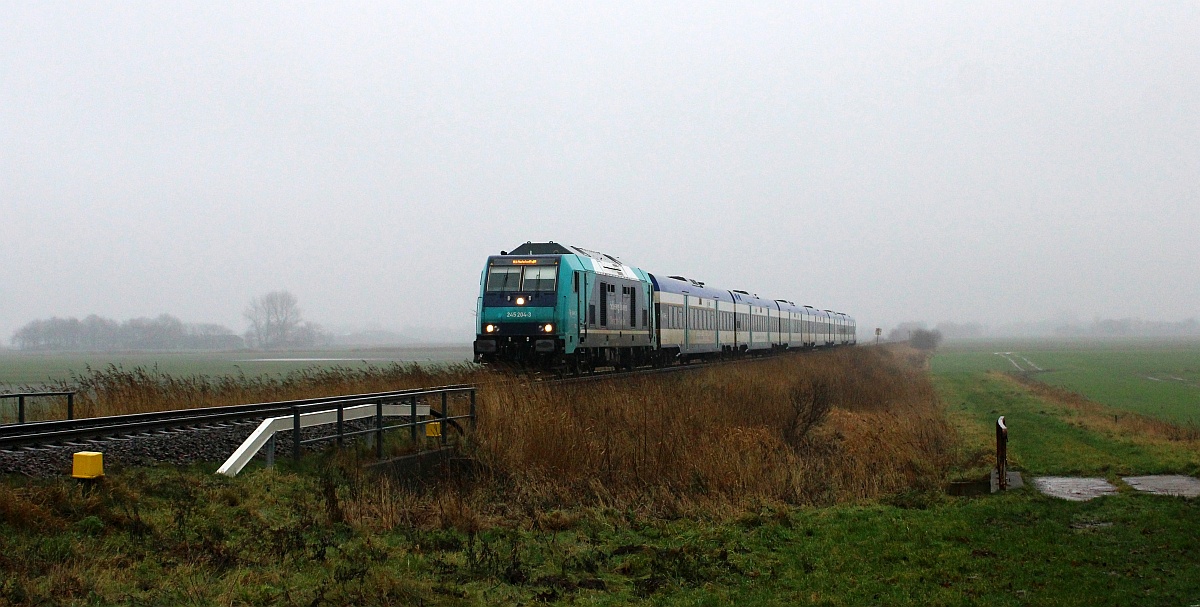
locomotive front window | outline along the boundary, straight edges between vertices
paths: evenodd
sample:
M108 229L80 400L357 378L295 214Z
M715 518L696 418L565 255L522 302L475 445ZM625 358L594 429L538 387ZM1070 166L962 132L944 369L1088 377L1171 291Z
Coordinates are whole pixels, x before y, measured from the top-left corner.
M510 292L519 290L520 286L521 275L523 268L517 267L491 267L489 273L487 287L487 292Z
M531 292L551 292L555 290L555 282L557 271L557 266L533 266L524 268L524 277L523 290Z

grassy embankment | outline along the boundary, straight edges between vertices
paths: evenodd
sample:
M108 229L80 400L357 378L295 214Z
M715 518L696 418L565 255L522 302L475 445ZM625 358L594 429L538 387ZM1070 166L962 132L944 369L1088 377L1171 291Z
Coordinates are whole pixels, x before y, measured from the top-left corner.
M992 465L984 454L994 440L994 424L998 415L1005 415L1011 438L1010 458L1018 468L1040 475L1121 475L1163 473L1200 474L1200 430L1189 416L1181 415L1190 399L1192 410L1200 404L1200 387L1182 396L1170 391L1169 407L1152 404L1160 384L1143 378L1146 373L1181 374L1190 361L1200 361L1200 347L1180 351L1177 346L1162 352L1136 347L1127 353L1116 352L1110 343L1089 350L1077 343L1070 350L1035 349L1027 345L1018 353L1045 370L1019 373L1009 361L993 353L993 347L949 350L934 358L932 366L938 389L949 416L969 445L975 445L977 471ZM1137 387L1150 391L1129 400L1122 396ZM1013 356L1026 369L1031 368L1022 357ZM1130 368L1122 368L1116 361L1129 361ZM1042 380L1070 386L1074 392ZM1060 371L1070 359L1070 371Z
M948 426L920 356L864 349L725 367L668 379L593 387L537 388L488 383L475 454L487 467L479 477L425 490L408 488L361 473L353 454L310 459L299 468L253 469L233 480L210 476L211 467L119 470L90 492L67 481L8 480L0 490L0 603L33 604L46 599L71 603L374 604L500 604L548 601L581 604L1061 605L1200 604L1200 510L1195 502L1129 493L1082 504L1062 502L1027 492L975 499L946 497L936 490L945 476L988 465L991 425L998 410L1015 420L1012 450L1026 470L1068 469L1083 451L1066 449L1042 461L1043 446L1075 431L1104 436L1100 427L1026 423L1021 415L1066 418L1081 409L1002 376L973 372L938 374L936 389L951 412ZM1186 438L1158 438L1173 453L1192 449ZM1148 452L1138 466L1156 463Z

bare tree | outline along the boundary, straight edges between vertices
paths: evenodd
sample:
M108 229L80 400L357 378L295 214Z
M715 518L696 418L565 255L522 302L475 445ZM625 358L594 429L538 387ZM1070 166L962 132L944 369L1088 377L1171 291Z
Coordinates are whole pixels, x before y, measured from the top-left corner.
M250 323L247 333L247 340L253 342L254 346L267 349L285 347L293 343L297 329L302 324L301 313L294 295L284 290L271 292L252 300L250 305L243 314Z

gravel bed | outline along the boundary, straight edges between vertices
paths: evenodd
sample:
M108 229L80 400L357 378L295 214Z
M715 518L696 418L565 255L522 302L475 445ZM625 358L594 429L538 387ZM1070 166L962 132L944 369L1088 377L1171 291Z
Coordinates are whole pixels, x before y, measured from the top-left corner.
M175 429L115 438L80 440L65 444L6 450L0 450L0 474L20 474L32 477L46 477L71 474L73 453L80 451L97 451L103 453L105 466L139 466L160 463L187 465L199 462L224 462L260 424L260 419L219 425ZM292 430L276 433L276 459L290 457L292 450ZM301 432L302 440L324 436L336 432L333 425L304 428ZM371 428L374 420L355 420L344 423L346 431ZM302 451L309 452L325 448L330 442L322 442L302 446ZM265 447L256 455L256 459L265 458ZM389 423L397 423L397 418L390 418Z

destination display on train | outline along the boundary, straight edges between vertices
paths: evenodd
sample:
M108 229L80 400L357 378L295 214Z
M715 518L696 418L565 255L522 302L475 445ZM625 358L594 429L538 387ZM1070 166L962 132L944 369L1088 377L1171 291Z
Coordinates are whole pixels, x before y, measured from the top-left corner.
M529 257L527 258L497 258L493 259L492 265L503 265L506 263L513 265L557 265L558 261L557 257L545 258Z

